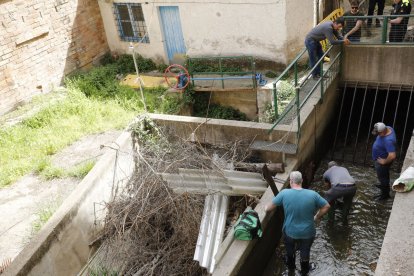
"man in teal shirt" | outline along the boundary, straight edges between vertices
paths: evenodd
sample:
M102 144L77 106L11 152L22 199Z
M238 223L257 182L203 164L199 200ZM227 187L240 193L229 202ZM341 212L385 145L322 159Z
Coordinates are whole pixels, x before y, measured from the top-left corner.
M291 189L283 189L277 196L273 198L272 202L265 207L266 212L273 210L278 206L283 206L285 219L283 226L284 241L286 250L286 261L289 271L295 271L295 245L297 245L300 251L301 275L308 275L310 268L309 262L310 256L310 249L316 234L315 223L319 222L323 215L327 213L330 207L329 203L317 193L314 191L302 188L302 174L298 171L292 171L290 174L290 185Z

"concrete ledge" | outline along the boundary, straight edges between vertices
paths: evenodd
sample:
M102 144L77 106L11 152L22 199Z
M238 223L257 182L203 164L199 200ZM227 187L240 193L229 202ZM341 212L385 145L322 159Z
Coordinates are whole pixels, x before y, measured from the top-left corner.
M107 150L87 176L83 179L72 193L63 203L38 234L27 245L6 270L3 275L76 275L87 261L90 251L89 244L96 237L96 233L102 228L106 212L105 204L117 195L118 190L127 183L133 172L134 166L131 132L124 132Z
M375 274L379 276L400 275L413 275L414 269L414 264L413 260L414 256L414 191L406 193L396 193L394 200L392 209L382 246ZM412 137L407 151L402 170L403 171L409 166L414 164L414 137Z

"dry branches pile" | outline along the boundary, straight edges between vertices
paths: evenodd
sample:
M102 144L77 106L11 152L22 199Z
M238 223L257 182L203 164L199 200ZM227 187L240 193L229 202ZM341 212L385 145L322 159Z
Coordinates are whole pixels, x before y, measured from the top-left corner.
M204 196L198 196L189 194L181 195L173 194L158 174L164 172L177 173L179 168L216 169L223 164L229 161L238 161L244 158L244 151L242 146L238 143L226 148L207 149L196 144L176 138L167 140L166 135L149 121L145 119L139 122L134 128L136 147L136 170L134 178L129 184L126 190L120 193L116 200L108 204L109 213L107 217L104 234L105 239L101 248L99 271L89 271L89 274L105 274L110 275L114 272L119 275L201 275L205 273L193 259L204 203ZM215 152L220 158L212 163L211 151Z

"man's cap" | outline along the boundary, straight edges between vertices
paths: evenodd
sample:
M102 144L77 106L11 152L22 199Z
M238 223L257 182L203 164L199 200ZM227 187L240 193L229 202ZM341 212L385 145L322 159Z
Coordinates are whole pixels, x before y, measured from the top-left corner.
M330 161L328 164L328 168L330 168L334 166L337 166L337 163L334 161Z
M377 134L382 132L386 130L386 125L384 123L380 122L379 122L375 124L373 129L372 132L373 135L377 135Z

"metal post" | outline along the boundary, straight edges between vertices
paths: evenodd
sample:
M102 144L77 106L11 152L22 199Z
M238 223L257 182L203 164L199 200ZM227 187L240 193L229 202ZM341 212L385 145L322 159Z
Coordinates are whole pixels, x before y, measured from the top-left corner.
M321 75L320 84L321 97L320 99L322 102L323 96L324 83L323 67L323 58L320 62L320 77Z
M147 113L147 108L144 96L143 90L142 88L143 84L140 77L139 72L139 71L135 55L135 48L133 44L131 43L129 47L131 50L132 48L132 52L134 64L137 76L137 79L139 83L140 93L141 93L141 97L144 107L144 108Z
M296 98L297 116L297 122L298 126L297 137L297 144L299 148L299 142L301 129L300 120L300 97L299 95L300 91L300 87L296 86Z
M256 89L257 87L256 73L255 60L254 62L252 57L251 59L252 71L252 76L253 74L252 78L253 84L253 88Z
M277 119L279 115L278 114L278 109L277 94L276 82L274 82L273 85L273 94L274 104L275 116L275 120Z
M222 89L224 89L224 75L222 69L222 60L220 56L219 61L219 68L221 75Z
M368 85L368 83L365 88L363 101L360 113L360 116L358 124L356 139L354 146L354 151L352 161L352 163L355 163L355 159L357 148L358 141L360 129L361 124L362 120L362 118L364 110L366 97L367 93Z
M387 35L388 19L389 19L386 15L384 18L382 29L382 44L385 44L387 40Z

